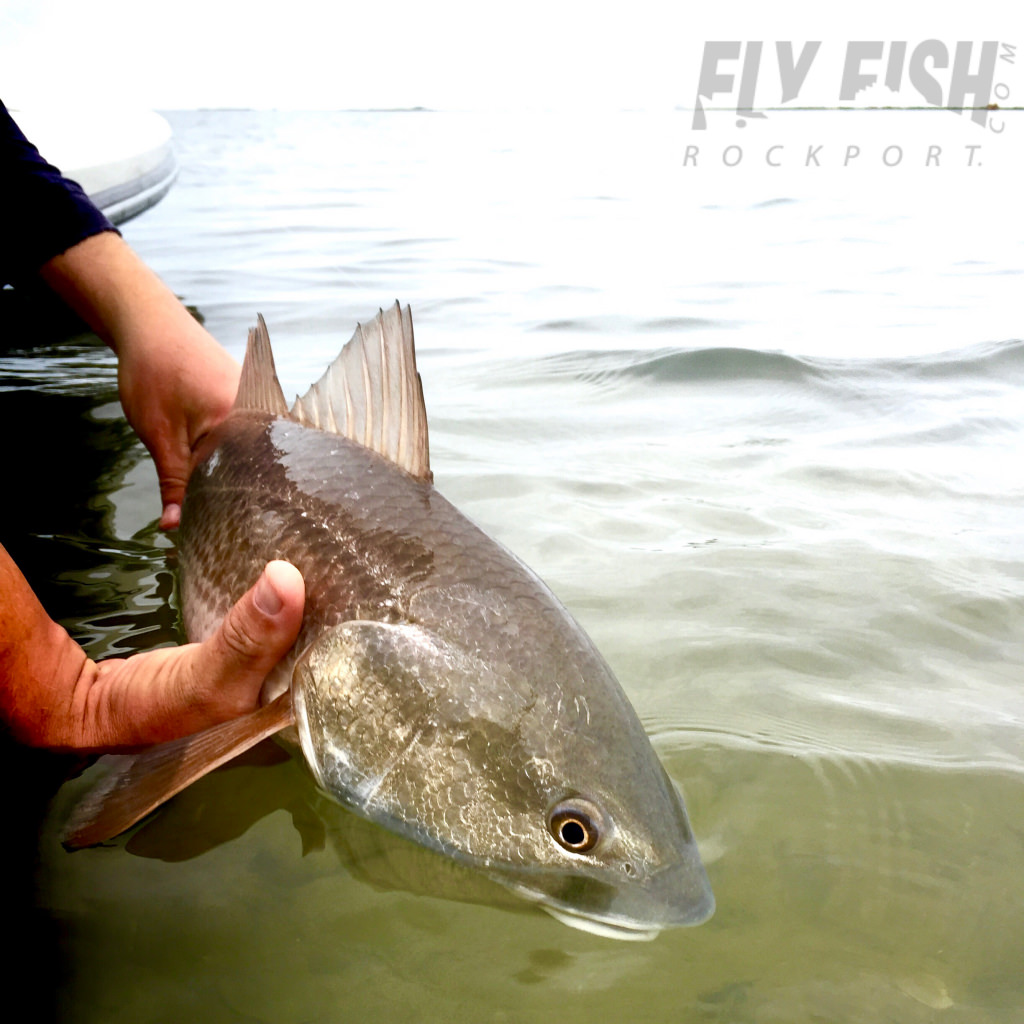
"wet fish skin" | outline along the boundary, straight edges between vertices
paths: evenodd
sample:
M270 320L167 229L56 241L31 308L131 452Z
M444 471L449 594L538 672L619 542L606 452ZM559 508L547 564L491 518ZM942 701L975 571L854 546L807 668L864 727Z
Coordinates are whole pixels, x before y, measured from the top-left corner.
M240 408L209 438L206 457L192 474L183 508L180 549L183 610L189 639L203 640L272 558L288 559L302 571L307 586L307 615L296 647L264 685L264 702L292 686L298 744L320 787L340 802L411 839L479 868L572 924L618 935L648 937L663 927L698 923L710 915L714 904L681 799L659 763L637 716L594 644L536 575L455 509L425 480L350 439L263 412ZM591 824L599 839L591 849L569 850L556 839L552 814L564 809Z

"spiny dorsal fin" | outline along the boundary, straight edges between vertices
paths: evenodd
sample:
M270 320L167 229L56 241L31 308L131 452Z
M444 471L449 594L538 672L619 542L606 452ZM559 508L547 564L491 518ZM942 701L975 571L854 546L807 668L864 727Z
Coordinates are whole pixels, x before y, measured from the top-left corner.
M262 411L281 416L288 416L287 404L277 376L267 328L262 315L258 313L258 325L249 331L247 348L241 374L234 410L246 409Z
M376 452L418 478L430 481L427 420L420 378L416 369L411 310L396 303L386 312L382 310L369 325L358 325L353 336L324 374L292 407L291 416L305 425L339 434Z
M63 845L70 850L101 843L126 830L193 782L270 736L294 723L290 688L274 701L243 717L225 722L198 733L151 747L135 755L116 755L108 759L115 765L110 775L75 807L64 831Z

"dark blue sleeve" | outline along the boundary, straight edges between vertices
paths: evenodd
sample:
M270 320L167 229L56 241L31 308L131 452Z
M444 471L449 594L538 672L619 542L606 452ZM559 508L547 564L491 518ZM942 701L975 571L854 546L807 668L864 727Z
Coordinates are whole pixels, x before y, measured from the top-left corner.
M17 126L4 105L0 101L0 284L16 284L33 276L43 264L86 238L106 230L116 230L111 222L91 201L78 184L64 177L57 168L46 162Z

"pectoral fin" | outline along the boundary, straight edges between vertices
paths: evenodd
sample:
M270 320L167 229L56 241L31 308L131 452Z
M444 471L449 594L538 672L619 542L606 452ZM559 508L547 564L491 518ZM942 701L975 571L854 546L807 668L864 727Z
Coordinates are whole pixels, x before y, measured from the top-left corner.
M217 725L198 733L152 747L135 755L118 755L109 759L115 763L112 773L76 806L65 828L62 844L68 849L77 849L106 841L127 829L193 782L265 739L294 723L290 689L269 704L248 715Z

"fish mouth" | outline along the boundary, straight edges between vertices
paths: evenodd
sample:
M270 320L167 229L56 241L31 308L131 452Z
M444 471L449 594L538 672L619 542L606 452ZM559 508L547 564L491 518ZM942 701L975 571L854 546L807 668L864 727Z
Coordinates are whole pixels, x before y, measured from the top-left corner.
M495 875L491 876L523 898L536 904L554 918L567 926L605 938L628 941L651 941L663 931L680 927L690 927L702 924L713 915L715 908L714 896L709 886L705 887L701 898L673 911L666 907L666 913L659 919L645 919L621 913L604 913L594 910L584 910L523 884Z
M643 925L584 916L562 908L557 908L548 904L541 904L542 908L560 922L570 927L604 938L629 941L651 941L657 937L664 928L657 926Z

